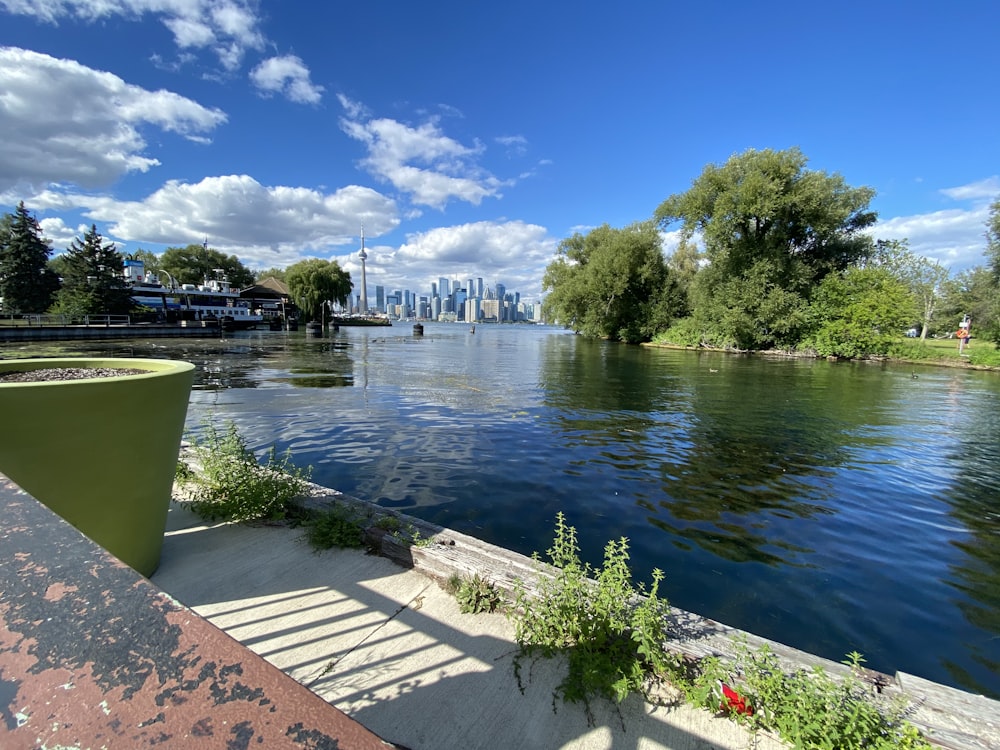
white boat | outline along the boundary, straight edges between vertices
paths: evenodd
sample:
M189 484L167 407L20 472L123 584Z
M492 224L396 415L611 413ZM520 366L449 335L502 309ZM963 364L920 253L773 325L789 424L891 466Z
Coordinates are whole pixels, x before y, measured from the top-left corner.
M133 299L136 303L162 313L167 320L175 319L183 323L189 321L217 322L225 329L250 329L264 322L264 316L258 311L252 311L248 302L240 298L239 293L219 271L216 279L206 279L202 285L186 284L175 284L173 278L167 273L169 286L163 284L159 276L152 271L145 270L143 261L126 259L124 263L125 279Z

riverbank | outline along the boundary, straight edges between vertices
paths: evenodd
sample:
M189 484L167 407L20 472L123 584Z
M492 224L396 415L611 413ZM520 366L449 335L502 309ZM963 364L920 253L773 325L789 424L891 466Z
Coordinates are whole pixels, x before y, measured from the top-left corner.
M591 725L582 706L552 702L564 665L560 659L534 661L522 695L512 663L516 650L512 623L499 614L462 615L456 602L440 585L454 575L465 578L477 575L510 593L518 580L532 580L539 570L531 559L472 537L312 484L306 503L314 509L344 504L372 522L365 533L377 556L354 550L312 551L297 530L286 526L205 524L180 504L171 508L163 560L153 582L381 737L412 749L445 747L598 748L744 748L752 743L748 730L726 718L681 704L655 705L633 695L620 705L595 701ZM908 718L941 748L1000 748L1000 703L901 673L892 676L869 674L885 694L907 694L915 708ZM788 670L821 667L831 675L845 674L847 667L678 609L671 610L671 647L690 658L732 654L735 638L744 638L752 648L768 643ZM415 545L385 529L400 528L424 541ZM758 748L780 748L783 744L769 736L757 738Z
M716 353L766 357L780 359L824 359L830 361L839 361L878 364L895 364L946 367L971 370L1000 372L1000 365L994 365L974 363L968 359L968 355L952 357L941 356L920 358L891 356L866 358L857 360L850 360L833 357L820 357L814 353L783 350L737 350L698 346L689 346L658 342L647 342L640 345L646 347L695 352L711 352Z

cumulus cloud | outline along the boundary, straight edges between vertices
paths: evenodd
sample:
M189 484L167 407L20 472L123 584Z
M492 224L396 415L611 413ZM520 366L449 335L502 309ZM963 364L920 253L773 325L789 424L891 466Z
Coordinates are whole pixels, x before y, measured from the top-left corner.
M300 103L317 104L321 99L323 87L311 83L309 70L298 57L291 55L268 58L260 63L250 74L251 81L264 94L280 93L286 96L289 100Z
M351 185L328 194L302 187L265 186L246 175L207 177L196 183L171 181L141 201L122 201L107 196L63 195L51 191L31 198L32 208L66 208L72 203L91 220L108 223L107 236L131 243L151 243L178 246L201 242L207 237L212 247L238 256L245 264L253 266L289 265L304 257L328 256L334 247L353 242L363 221L367 232L375 236L391 231L399 222L394 201L369 188Z
M441 209L454 198L477 206L486 197L501 197L500 188L507 184L480 167L476 159L485 151L481 143L467 146L445 135L433 120L415 127L385 118L371 118L362 106L341 95L339 99L346 113L340 122L342 130L351 137L365 144L369 154L361 163L370 173L408 195L413 203Z
M226 114L169 91L150 91L131 85L111 73L94 70L75 62L17 48L1 47L0 52L0 192L20 186L42 186L49 183L70 183L89 188L107 186L128 172L144 172L160 163L144 153L146 144L138 128L146 124L193 139L203 140L203 135L226 121Z
M43 237L48 240L55 254L59 254L71 245L74 239L81 237L90 229L89 225L79 224L75 228L67 225L62 218L43 218L39 221Z
M424 279L423 294L430 290L430 283L442 276L461 279L483 277L489 287L498 281L526 296L537 298L540 293L540 283L545 267L555 255L559 241L549 235L545 227L520 221L482 221L447 227L442 227L408 235L405 242L391 255L392 267L405 269L407 279Z
M1000 177L992 176L966 185L939 190L941 194L955 201L970 204L966 207L951 208L928 213L890 218L879 222L873 230L874 236L883 239L906 239L912 251L936 261L956 272L983 263L986 241L984 236L991 202L1000 198Z
M139 19L148 14L156 16L173 35L175 43L180 49L207 48L213 51L227 70L238 69L247 49L263 49L265 39L258 27L259 22L254 3L249 0L0 0L0 7L12 14L29 15L43 22L56 23L65 18L72 18L90 22L113 16L120 16L130 19Z

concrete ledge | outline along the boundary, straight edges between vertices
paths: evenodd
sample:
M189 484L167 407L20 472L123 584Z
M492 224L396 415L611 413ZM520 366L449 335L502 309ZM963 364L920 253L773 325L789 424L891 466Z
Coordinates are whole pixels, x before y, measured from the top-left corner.
M431 543L421 546L411 546L373 525L367 531L367 538L380 554L441 582L453 575L468 577L478 574L510 594L517 580L532 582L540 573L540 566L530 558L468 536L318 485L312 485L305 506L316 508L337 504L345 505L373 519L383 516L397 517L403 528L412 528ZM892 676L866 670L866 677L873 689L886 694L905 694L914 705L908 719L921 730L932 744L950 750L1000 750L1000 702L903 673ZM834 676L848 674L848 666L725 625L684 610L671 608L671 648L687 656L696 658L711 655L732 658L734 638L743 638L752 649L767 644L789 671L817 666Z
M170 747L285 748L383 750L391 746L140 576L0 475L0 513L4 519L0 533L0 746L7 750L46 747Z

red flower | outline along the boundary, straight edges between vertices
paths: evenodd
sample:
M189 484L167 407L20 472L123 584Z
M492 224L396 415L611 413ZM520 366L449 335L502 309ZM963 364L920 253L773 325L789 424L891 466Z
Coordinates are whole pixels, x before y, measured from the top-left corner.
M725 683L720 682L723 698L719 710L737 713L747 716L752 716L754 713L754 708L747 702L745 698Z

